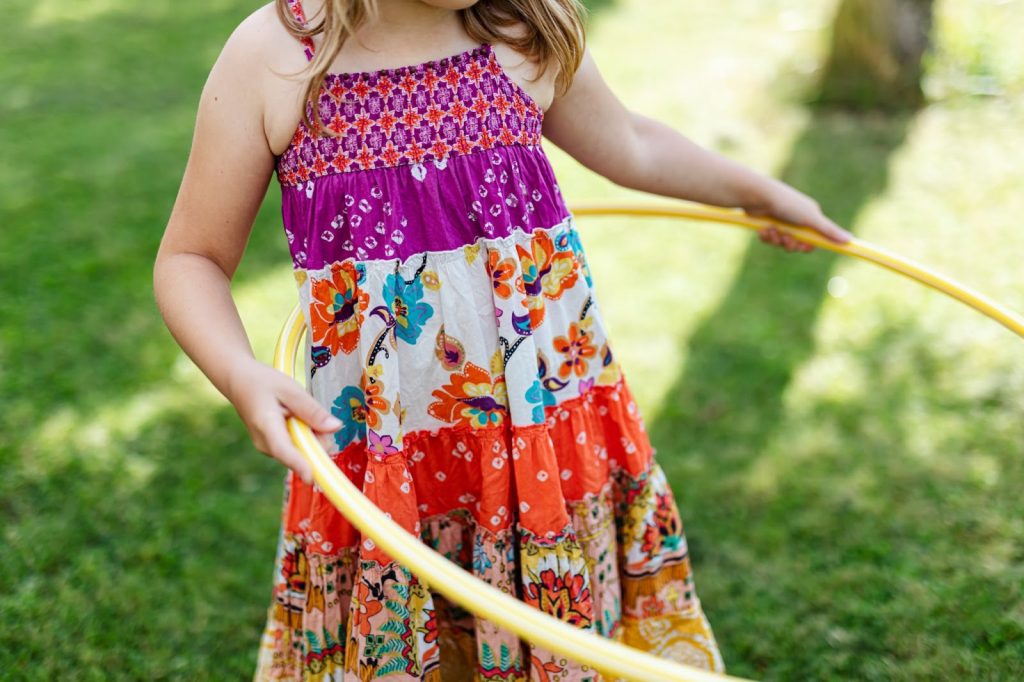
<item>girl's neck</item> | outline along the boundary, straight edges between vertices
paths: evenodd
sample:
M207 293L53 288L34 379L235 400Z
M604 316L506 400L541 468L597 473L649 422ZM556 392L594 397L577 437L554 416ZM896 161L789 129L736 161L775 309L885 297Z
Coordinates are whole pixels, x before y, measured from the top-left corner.
M477 43L465 31L458 11L434 7L419 0L379 0L379 15L376 20L368 20L357 28L354 35L345 41L330 71L335 72L362 72L426 62L476 47ZM302 0L307 23L314 26L322 19L324 0ZM322 44L323 37L317 37L316 44Z
M429 42L445 42L448 37L455 40L465 35L457 11L435 7L420 0L378 0L378 16L376 20L368 19L356 30L356 36L359 41L375 49L386 50L405 45L416 45L429 37ZM308 24L314 25L321 19L325 0L301 0Z

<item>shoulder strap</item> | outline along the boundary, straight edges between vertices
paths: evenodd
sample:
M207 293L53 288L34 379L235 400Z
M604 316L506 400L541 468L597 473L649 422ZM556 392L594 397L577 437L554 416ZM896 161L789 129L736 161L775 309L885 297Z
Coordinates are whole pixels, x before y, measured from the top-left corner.
M306 27L307 23L301 3L301 0L287 0L288 6L296 20L301 26ZM306 36L299 39L303 46L307 61L313 60L315 46L311 37Z

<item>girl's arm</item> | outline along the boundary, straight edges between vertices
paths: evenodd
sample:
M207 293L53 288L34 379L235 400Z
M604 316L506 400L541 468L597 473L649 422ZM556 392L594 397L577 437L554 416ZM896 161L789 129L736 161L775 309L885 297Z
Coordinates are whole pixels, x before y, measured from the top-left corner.
M781 181L768 177L701 147L664 123L628 110L605 83L588 49L570 88L563 96L557 98L545 114L544 135L586 167L622 186L665 196L720 206L741 208L751 214L769 216L784 222L811 227L834 241L844 243L851 236L822 213L816 201ZM773 229L762 231L762 239L785 246L790 250L809 250L813 248Z
M258 449L282 462L308 483L312 482L310 466L290 442L284 419L292 414L322 431L332 431L342 426L296 380L256 360L230 292L230 281L240 261L256 215L267 189L275 161L265 134L261 81L267 72L258 45L267 25L254 13L234 31L211 70L200 99L190 156L154 265L154 294L166 324L179 345L237 410Z

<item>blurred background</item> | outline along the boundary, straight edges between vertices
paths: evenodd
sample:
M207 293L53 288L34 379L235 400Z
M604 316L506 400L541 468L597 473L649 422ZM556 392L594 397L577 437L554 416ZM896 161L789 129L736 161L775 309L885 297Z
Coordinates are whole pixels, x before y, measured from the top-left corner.
M792 254L762 244L743 229L662 220L589 218L579 221L604 317L680 505L702 600L731 674L764 679L1020 679L1024 674L1024 342L998 324L931 290L865 263L823 252ZM0 34L0 322L0 676L4 679L249 679L270 594L284 468L255 450L235 412L181 352L160 320L151 291L151 265L187 160L198 97L210 67L231 30L258 5L237 0L41 0L6 4ZM667 122L698 142L787 181L818 199L828 214L862 238L922 262L1024 312L1024 234L1024 1L1014 0L720 0L714 2L592 0L588 43L606 79L629 107ZM255 350L268 362L279 327L296 299L274 180L233 287ZM545 142L568 201L663 199L614 187Z

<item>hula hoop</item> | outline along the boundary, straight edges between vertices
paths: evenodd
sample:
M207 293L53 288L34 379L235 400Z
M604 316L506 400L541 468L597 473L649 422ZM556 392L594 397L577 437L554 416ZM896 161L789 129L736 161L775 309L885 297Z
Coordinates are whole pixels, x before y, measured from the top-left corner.
M777 221L748 215L741 210L729 209L693 204L679 206L673 205L638 204L634 205L584 204L572 209L575 216L635 216L680 218L728 224L753 230L775 227L799 240L824 249L851 256L876 264L915 280L964 303L1000 323L1018 335L1024 338L1024 317L983 295L921 264L854 237L845 244L838 244L829 240L814 230Z
M717 674L664 659L572 626L488 584L437 553L391 519L372 503L332 461L308 425L295 417L287 417L287 428L294 443L312 467L314 480L328 498L358 530L418 576L420 580L460 606L517 634L523 639L590 666L608 676L638 682L714 682L745 679ZM843 245L831 241L811 229L747 215L741 211L693 204L681 206L588 204L571 209L575 216L638 216L679 218L721 223L757 230L773 226L811 245L862 259L914 279L965 303L1024 338L1024 318L992 300L917 263L855 238ZM274 350L274 368L294 377L297 353L307 325L297 304L282 328Z

